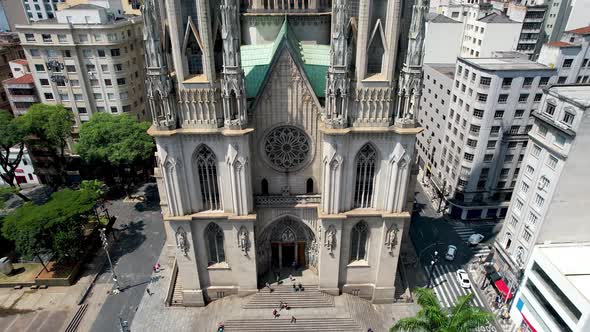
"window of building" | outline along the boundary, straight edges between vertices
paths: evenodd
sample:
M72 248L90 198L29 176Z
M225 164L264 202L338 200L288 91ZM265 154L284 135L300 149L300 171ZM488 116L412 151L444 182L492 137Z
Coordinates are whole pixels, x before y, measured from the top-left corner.
M539 83L539 87L543 87L548 85L550 77L541 77Z
M533 175L534 171L534 167L530 166L532 165L527 165L525 169L526 169L526 173L529 175Z
M479 134L480 130L480 126L472 124L471 123L470 129L470 133L473 134Z
M356 177L355 181L354 204L355 208L367 208L372 207L373 201L373 193L376 168L376 161L377 153L371 144L365 144L358 153L356 157Z
M116 57L121 55L120 49L119 48L115 48L110 50L111 56Z
M42 39L44 43L51 43L52 41L52 39L51 34L42 34Z
M511 216L510 225L514 227L516 227L517 223L518 225L518 220L515 216Z
M359 221L351 230L351 239L350 244L351 246L350 257L349 261L351 262L355 261L366 260L366 251L368 239L368 233L369 233L367 224L363 221Z
M575 115L571 113L567 112L565 112L563 117L562 122L563 122L569 125L572 125Z
M489 77L481 77L480 80L480 85L485 86L489 86L491 82L491 78Z
M539 94L535 94L534 98L534 102L538 102L541 101L542 97L542 93L537 93Z
M120 99L123 100L128 100L129 96L128 97L128 92L121 92L120 95Z
M46 100L53 100L54 98L53 94L51 93L44 93L44 96Z
M92 72L96 71L96 66L93 64L86 64L86 69L88 72Z
M87 112L86 108L84 107L77 107L77 110L79 114L86 114Z
M514 157L514 155L512 154L507 154L506 156L505 154L504 162L509 163L513 161ZM515 170L515 174L517 174L516 172Z
M489 140L487 144L487 148L490 149L494 149L496 145L496 142L498 141L494 140Z
M527 229L523 229L523 239L527 242L531 239L532 235L531 234Z
M113 93L107 93L107 95L108 99L112 101L116 100L115 94Z
M110 106L111 112L112 113L118 113L118 108L116 106L112 106L111 108Z
M510 169L508 168L502 168L500 173L500 177L507 177L509 173Z
M71 51L69 50L63 50L62 53L64 58L71 58Z
M119 72L122 71L123 71L123 64L115 64L114 67L115 67L115 71Z
M504 111L502 110L496 110L494 116L495 119L502 119L504 114Z
M558 77L557 85L558 84L564 84L566 82L567 78L566 76L562 76Z
M215 155L211 149L204 145L202 145L196 154L195 160L199 181L201 192L201 201L203 210L218 210L221 208L219 196L217 168L217 161Z
M85 43L89 41L89 36L86 34L82 34L78 35L78 38L81 43Z
M526 103L528 100L529 94L520 94L519 97L519 103Z
M106 57L106 53L104 49L98 49L97 52L99 57L103 58Z
M512 82L513 79L511 78L503 78L502 83L502 88L509 88L511 86Z
M94 38L96 42L100 42L103 41L103 35L99 34L94 34Z
M521 188L521 192L526 194L527 193L529 189L529 185L525 182L522 182Z
M490 130L490 134L494 136L497 136L499 134L500 126L492 126Z
M40 79L40 84L43 86L49 86L50 84L48 79Z
M105 86L112 86L112 83L111 79L104 79Z
M35 70L38 72L45 72L46 70L45 71L45 66L42 64L35 64Z
M541 152L541 148L537 145L535 144L532 149L531 152L531 154L535 157L539 157L539 156Z
M552 155L551 154L547 160L546 165L552 169L555 169L556 165L557 167L558 159Z
M35 35L31 33L26 33L25 36L26 41L31 42L35 42Z
M96 79L91 79L90 82L91 86L95 87L99 86L99 81Z
M548 131L548 128L546 126L540 125L539 126L537 130L537 134L542 137L545 137Z
M225 262L224 240L224 236L223 231L216 223L211 222L205 229L206 240L208 251L208 259L209 257L208 266L220 263Z
M536 206L541 207L545 204L544 203L545 200L541 195L537 194L536 193L534 203L535 201Z
M126 82L125 78L117 78L117 85L125 85L126 83Z
M541 176L540 180L539 181L539 189L544 190L545 190L549 187L550 183L550 180L545 176Z
M523 88L528 88L532 85L534 78L532 77L526 77L525 79L524 77L523 84Z
M498 98L498 103L502 103L502 104L507 102L508 96L508 94L500 94Z
M102 100L103 98L103 97L102 93L94 93L94 99L97 100Z
M477 145L477 140L472 139L468 139L467 141L467 145L471 147L476 147Z
M60 96L60 100L63 101L69 101L69 95L66 93L60 93L59 96Z
M474 155L469 153L465 153L464 155L464 159L468 161L473 161L474 157Z
M523 201L519 200L521 199L516 199L515 204L515 208L517 211L521 211L524 205Z
M473 112L474 117L478 118L482 118L484 114L484 110L478 109L474 109Z
M565 68L570 68L572 66L573 60L574 59L564 59L562 67Z
M484 162L489 162L493 160L493 154L485 154L484 157Z
M565 136L558 134L555 137L555 144L560 147L563 147L565 144L566 140Z
M82 101L83 99L83 95L81 94L74 94L74 100L78 101Z
M524 110L522 109L517 109L515 112L515 118L522 118L524 114Z
M481 102L486 102L487 100L488 95L487 94L483 94L479 93L477 95L477 100Z
M511 126L509 132L509 134L515 135L519 133L520 127L521 126Z

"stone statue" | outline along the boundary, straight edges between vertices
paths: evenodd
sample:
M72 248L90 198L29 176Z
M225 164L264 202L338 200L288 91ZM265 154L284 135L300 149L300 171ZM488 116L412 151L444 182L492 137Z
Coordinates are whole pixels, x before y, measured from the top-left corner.
M183 256L187 256L187 246L186 233L183 229L182 227L178 227L178 228L175 235L176 239L177 249L181 252Z
M247 228L243 225L238 233L238 246L242 251L245 255L247 255L249 248L249 236Z
M335 225L329 225L327 232L326 230L325 241L325 246L330 252L330 254L333 254L333 250L335 249L336 241L336 230L334 226Z
M143 36L145 47L146 67L159 67L163 64L161 62L160 37L159 24L157 14L157 9L154 0L144 0L141 10L144 24L143 29L144 36Z
M394 249L397 244L397 237L399 230L400 229L396 226L398 225L393 224L389 229L386 234L386 239L385 243L389 253L392 254Z

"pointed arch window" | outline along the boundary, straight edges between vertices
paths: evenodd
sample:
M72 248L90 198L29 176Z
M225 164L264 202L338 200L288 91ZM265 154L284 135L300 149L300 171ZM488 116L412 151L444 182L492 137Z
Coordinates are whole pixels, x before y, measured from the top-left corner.
M267 179L262 179L261 184L261 190L262 194L267 195L269 194L269 184Z
M381 20L378 19L374 27L369 43L367 54L367 74L377 74L382 72L382 67L383 59L385 52L385 48L383 28L381 24Z
M217 171L217 163L215 155L211 149L204 145L199 148L196 154L196 164L198 177L201 190L202 206L204 210L218 210L222 207L220 206Z
M351 229L351 239L350 243L351 247L350 256L350 262L362 260L366 260L366 252L368 236L368 227L365 221L360 221Z
M308 178L306 182L306 193L308 194L312 194L314 191L314 183L312 178Z
M358 153L356 159L356 175L355 179L354 204L354 208L368 208L372 207L375 176L376 151L371 144L365 144Z
M224 237L223 230L218 225L214 223L210 223L207 227L205 231L205 240L206 238L209 259L208 264L210 266L214 264L220 263L225 261L224 242Z

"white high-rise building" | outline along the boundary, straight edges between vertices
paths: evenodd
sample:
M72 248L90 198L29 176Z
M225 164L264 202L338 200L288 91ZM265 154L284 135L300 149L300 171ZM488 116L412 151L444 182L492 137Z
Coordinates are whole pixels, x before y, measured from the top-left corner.
M437 189L448 194L448 211L452 217L462 219L476 219L503 217L506 213L511 195L521 168L528 139L527 133L533 125L529 119L531 113L541 107L542 89L554 80L555 70L543 65L521 58L474 58L470 59L458 58L452 89L450 104L447 110L444 137L436 150L443 151L439 167L443 177L438 181L443 187Z
M544 45L539 55L538 62L557 69L557 84L590 83L590 26L587 26L564 32L560 41L552 42Z
M588 163L588 147L590 143L590 124L587 120L590 110L590 85L554 85L546 89L541 106L533 113L534 127L529 133L529 143L510 205L506 220L495 244L496 252L496 262L508 280L517 281L520 270L525 266L535 244L547 241L562 242L589 241L590 237L584 218L587 205L590 201L585 185L590 179L585 170Z
M145 70L142 37L142 17L128 16L118 18L108 9L91 4L80 4L56 12L57 20L41 20L30 25L17 26L19 36L42 103L61 104L75 113L76 126L89 119L95 112L106 112L114 114L129 113L140 119L149 119L149 113L144 108L145 96Z

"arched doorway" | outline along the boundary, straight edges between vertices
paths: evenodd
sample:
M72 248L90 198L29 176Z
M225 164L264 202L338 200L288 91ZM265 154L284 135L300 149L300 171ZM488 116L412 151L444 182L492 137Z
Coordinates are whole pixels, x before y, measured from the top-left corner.
M292 217L287 216L273 222L264 228L260 234L256 236L257 266L258 275L263 275L269 272L287 268L291 268L294 262L302 269L308 268L317 272L318 254L319 249L314 232L303 222Z

